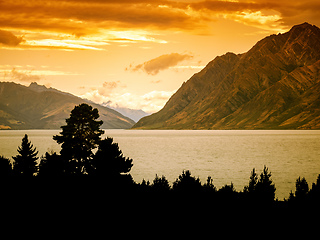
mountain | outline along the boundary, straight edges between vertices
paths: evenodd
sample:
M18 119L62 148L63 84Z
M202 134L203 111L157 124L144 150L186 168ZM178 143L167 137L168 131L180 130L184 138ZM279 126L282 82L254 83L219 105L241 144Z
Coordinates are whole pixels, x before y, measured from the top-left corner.
M283 34L269 36L261 40L247 52L243 54L228 53L222 56L217 57L212 61L201 71L193 76L181 86L160 111L156 113L141 119L133 128L146 129L320 129L320 29L307 23L292 27L290 31Z
M84 103L88 103L99 110L100 118L103 122L102 128L109 129L130 128L135 122L114 110L75 96L69 93L62 92L52 88L47 88L36 83L31 83L29 87L11 82L0 82L0 129L59 129L61 125L65 125L65 119L69 117L71 110L77 105Z
M132 109L118 106L118 104L116 107L110 106L109 107L108 103L103 103L102 105L112 109L131 119L137 122L142 118L146 116L151 115L147 113L140 109Z

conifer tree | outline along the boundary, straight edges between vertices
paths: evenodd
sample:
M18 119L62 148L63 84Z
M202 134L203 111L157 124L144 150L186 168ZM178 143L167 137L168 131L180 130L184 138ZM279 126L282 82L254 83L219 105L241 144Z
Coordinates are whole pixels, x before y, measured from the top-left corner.
M11 157L14 159L13 169L15 174L18 175L25 177L32 177L38 170L38 164L37 162L38 158L37 156L38 152L31 142L28 140L28 136L26 133L22 140L21 146L19 146L17 150L19 154L15 156Z
M98 121L99 116L98 109L94 108L94 109L89 105L84 103L75 107L71 112L70 117L66 121L67 125L61 127L62 131L60 135L56 135L52 138L59 144L61 144L61 149L60 153L62 158L69 162L70 170L72 174L80 175L86 173L86 167L88 166L89 162L93 155L92 150L97 147L101 140L100 136L105 132L99 128L103 123L102 121Z
M300 176L296 181L296 185L295 196L297 200L305 200L309 191L309 187L307 182L305 178L303 177L301 180Z
M257 197L261 200L259 201L268 202L273 202L275 197L275 193L276 189L271 178L271 173L265 165L264 168L256 185L255 192L257 193Z
M114 178L120 176L120 174L128 173L131 169L133 165L132 162L133 160L129 158L123 156L123 154L118 145L118 144L113 142L113 138L109 137L100 141L97 152L93 157L91 163L91 171L88 173L99 177Z
M249 185L244 187L244 193L249 194L250 197L253 197L256 189L256 186L258 182L258 176L254 167L253 169L250 176Z

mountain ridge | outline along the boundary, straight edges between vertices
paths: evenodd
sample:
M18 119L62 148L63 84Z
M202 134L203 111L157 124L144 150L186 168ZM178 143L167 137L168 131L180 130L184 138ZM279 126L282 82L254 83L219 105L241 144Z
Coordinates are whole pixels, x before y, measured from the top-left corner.
M65 119L69 117L71 111L77 104L86 103L91 105L99 110L100 118L104 122L101 128L129 128L136 122L111 109L94 103L88 100L77 97L69 93L64 92L51 88L47 88L36 83L31 83L29 87L12 82L0 82L0 129L59 129L61 125L65 125Z
M142 129L320 129L320 120L318 116L320 112L319 92L316 91L320 82L320 28L306 23L291 27L289 32L269 36L257 42L248 52L241 54L227 53L214 59L201 71L192 76L188 81L183 84L160 111L142 119L132 127Z

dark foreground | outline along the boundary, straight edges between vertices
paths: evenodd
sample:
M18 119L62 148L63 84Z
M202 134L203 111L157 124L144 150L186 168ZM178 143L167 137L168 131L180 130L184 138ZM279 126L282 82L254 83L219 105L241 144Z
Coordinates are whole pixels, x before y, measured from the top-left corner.
M85 176L62 177L56 179L39 177L27 178L10 177L1 180L1 190L0 197L16 209L34 211L40 213L49 213L54 214L61 211L65 214L73 214L78 211L88 214L107 210L111 212L115 209L122 214L145 212L149 214L180 214L184 212L213 214L222 211L230 213L239 212L247 213L263 209L279 213L298 211L302 213L311 213L320 207L320 176L309 190L304 179L297 179L295 192L289 194L289 198L282 201L274 198L275 188L272 182L262 184L260 178L255 185L250 179L249 184L241 191L236 191L232 183L219 189L214 186L209 176L206 183L202 184L199 179L192 176L190 172L186 171L181 174L171 187L163 175L160 179L157 175L152 183L147 182L135 183L130 175L122 175L112 179L104 179Z

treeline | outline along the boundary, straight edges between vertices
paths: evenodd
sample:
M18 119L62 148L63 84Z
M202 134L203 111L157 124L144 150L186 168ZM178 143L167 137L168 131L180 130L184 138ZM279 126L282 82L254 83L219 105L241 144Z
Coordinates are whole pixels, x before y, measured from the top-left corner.
M73 109L60 134L53 137L61 147L60 153L47 152L39 159L37 150L29 140L27 134L23 138L21 144L17 150L17 155L12 157L13 161L5 157L0 156L0 177L8 190L12 191L16 189L36 193L41 190L52 191L59 195L85 192L90 195L95 195L112 191L132 192L141 196L154 195L163 197L168 196L181 196L188 198L209 199L213 201L255 204L271 204L280 203L275 198L276 187L272 180L270 170L265 166L262 172L258 175L255 169L252 170L247 186L241 191L237 191L232 184L223 186L218 190L214 185L213 180L209 175L205 183L201 182L199 178L193 177L190 171L183 171L171 186L165 176L156 176L152 182L144 180L140 183L136 183L129 173L133 165L133 160L124 156L117 143L114 143L112 138L100 139L104 131L100 129L103 121L98 121L99 115L97 110L86 104L81 104ZM288 198L281 203L294 206L309 203L315 203L320 200L320 174L317 180L310 188L305 178L297 178L295 192L288 193Z

